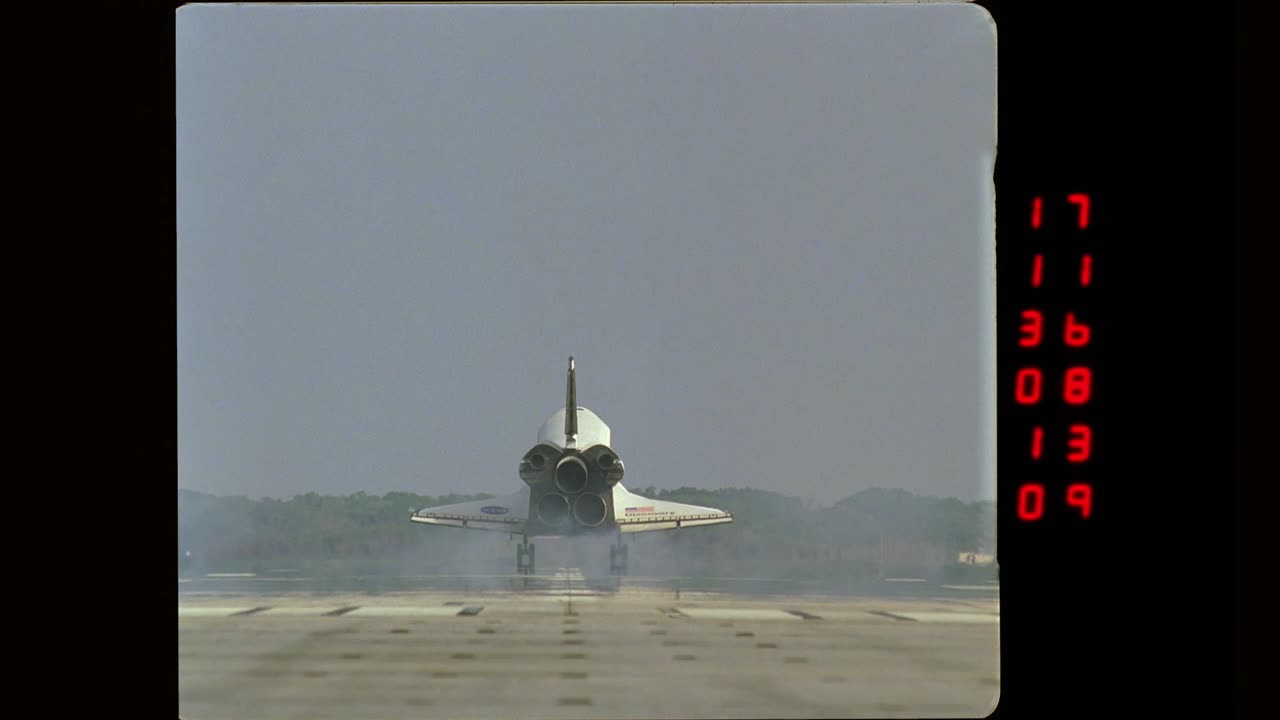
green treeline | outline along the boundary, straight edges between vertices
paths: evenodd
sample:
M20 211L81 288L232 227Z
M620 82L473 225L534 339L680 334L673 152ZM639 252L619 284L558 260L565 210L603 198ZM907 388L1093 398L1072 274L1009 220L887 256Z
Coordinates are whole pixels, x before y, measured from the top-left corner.
M920 496L901 490L871 489L854 494L828 507L814 507L797 498L755 489L702 490L688 487L662 491L651 487L636 492L647 497L721 508L734 514L734 524L626 536L633 547L630 573L641 575L863 579L899 576L963 579L995 579L994 566L963 566L958 561L959 553L995 551L995 504ZM400 492L381 495L323 496L313 493L284 500L216 496L182 489L178 490L178 544L180 573L227 572L406 575L445 572L511 573L515 548L505 534L418 525L408 520L415 509L493 497L487 494L432 497ZM600 554L607 559L607 541Z

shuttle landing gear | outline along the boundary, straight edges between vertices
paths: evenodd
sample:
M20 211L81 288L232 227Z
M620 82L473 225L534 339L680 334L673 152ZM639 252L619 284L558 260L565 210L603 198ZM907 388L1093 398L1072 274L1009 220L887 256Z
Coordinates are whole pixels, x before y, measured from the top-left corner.
M522 542L517 548L517 573L526 575L533 574L535 565L535 545L529 543L527 536L523 536Z
M610 574L620 576L626 575L627 570L628 546L622 542L620 534L618 540L610 547Z

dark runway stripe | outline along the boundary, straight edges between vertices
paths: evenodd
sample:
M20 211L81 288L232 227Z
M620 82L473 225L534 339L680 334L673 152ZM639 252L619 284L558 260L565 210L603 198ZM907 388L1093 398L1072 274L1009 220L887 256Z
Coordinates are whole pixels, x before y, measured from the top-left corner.
M245 616L250 615L264 611L270 609L271 606L259 606L243 611L231 614L230 616Z
M361 606L346 606L322 614L325 616L340 616L350 612L359 608Z
M787 610L785 611L791 614L800 617L806 620L815 620L822 619L820 616L814 615L804 611L800 610Z
M457 613L458 616L473 616L479 614L483 610L483 606L469 606L464 608Z
M891 618L896 620L914 622L917 621L913 618L900 616L885 611L869 610L867 612Z

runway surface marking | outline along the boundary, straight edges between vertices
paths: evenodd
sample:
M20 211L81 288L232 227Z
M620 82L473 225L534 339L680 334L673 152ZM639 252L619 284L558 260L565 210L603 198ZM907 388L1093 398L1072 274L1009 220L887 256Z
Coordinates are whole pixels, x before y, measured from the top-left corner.
M383 606L368 606L356 608L343 616L345 617L359 616L370 617L405 616L456 616L460 614L460 610L455 607L443 607Z
M820 616L801 610L790 609L785 611L806 620L817 620L822 619Z
M713 718L982 717L990 713L1000 690L999 627L994 600L982 594L962 608L923 598L742 597L710 592L673 600L672 593L626 591L569 608L517 592L453 592L428 593L279 594L220 598L179 596L179 691L182 716L227 720L256 720L265 706L278 718L422 720L424 708L441 717L527 717L531 720L638 720L642 718ZM463 614L480 607L476 618Z
M227 607L178 606L179 617L327 616L364 617L462 617L479 615L486 607L479 605L463 606L452 604L445 606L390 606L382 605L337 607L296 605ZM672 618L704 620L823 620L823 615L795 609L703 607L660 607L654 608ZM859 612L900 621L931 623L999 623L999 614L990 612L910 611L902 610L888 611L868 609ZM567 597L536 597L537 600L556 600L567 604L571 599ZM574 598L574 602L595 601L594 597ZM520 608L498 605L497 611Z
M265 606L246 608L216 607L178 607L178 615L188 617L240 617L265 615L276 616L328 616L397 617L410 616L423 617L474 616L479 614L484 610L484 606L449 607L413 606L350 606L335 608L328 606Z
M250 615L257 614L268 609L268 606L259 606L238 613L234 613L234 615L239 616L245 616Z
M178 606L178 615L188 617L203 617L228 616L253 609L253 606L233 607L190 607Z
M331 606L316 607L300 606L281 606L277 607L271 607L259 613L254 613L261 615L284 616L318 616L327 614L336 610Z
M941 623L999 623L999 616L994 614L980 613L940 612L919 612L897 611L893 612L870 610L871 613L906 621Z
M727 620L731 619L752 620L801 620L801 617L782 610L774 609L704 608L690 608L676 607L675 610L682 615L696 619L718 619Z

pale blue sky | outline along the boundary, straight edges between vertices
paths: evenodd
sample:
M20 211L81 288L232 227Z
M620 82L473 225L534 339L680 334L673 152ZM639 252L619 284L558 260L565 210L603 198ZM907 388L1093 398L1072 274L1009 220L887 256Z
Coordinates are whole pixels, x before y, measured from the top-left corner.
M886 6L186 6L177 13L179 487L225 494L283 497L305 492L511 492L521 486L515 468L543 420L563 403L565 359L578 357L579 401L610 423L629 487L756 487L829 502L874 485L965 498L994 497L994 260L995 34L985 10L964 4Z

